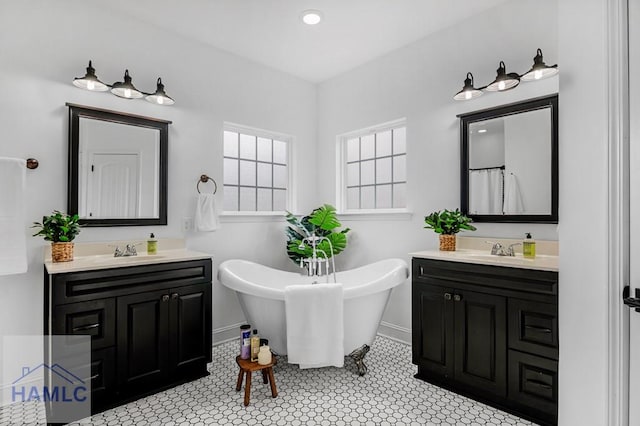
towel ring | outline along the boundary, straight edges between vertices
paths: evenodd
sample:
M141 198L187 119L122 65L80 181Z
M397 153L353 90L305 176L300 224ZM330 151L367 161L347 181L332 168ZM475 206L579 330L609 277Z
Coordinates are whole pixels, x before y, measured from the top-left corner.
M216 194L217 192L217 184L215 180L204 174L202 175L201 175L197 183L197 191L200 195L199 184L201 183L205 183L209 181L212 181L214 185L214 189L213 194Z

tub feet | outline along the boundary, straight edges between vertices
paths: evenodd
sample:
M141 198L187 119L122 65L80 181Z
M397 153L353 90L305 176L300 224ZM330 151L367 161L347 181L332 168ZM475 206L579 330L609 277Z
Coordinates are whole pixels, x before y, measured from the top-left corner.
M356 365L358 372L358 376L364 376L367 372L367 367L364 363L364 359L370 348L370 347L366 344L358 348L351 352L348 356L353 359Z

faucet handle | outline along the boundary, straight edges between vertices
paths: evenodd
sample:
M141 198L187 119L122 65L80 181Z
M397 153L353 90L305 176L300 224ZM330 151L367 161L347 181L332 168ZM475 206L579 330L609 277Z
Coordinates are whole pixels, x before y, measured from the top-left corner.
M120 248L120 247L116 245L117 246L110 245L110 247L115 247L114 253L114 257L119 257L123 256L123 252Z
M502 244L500 242L486 241L485 242L485 243L492 244L491 254L493 255L497 255L503 248Z
M515 254L514 247L523 244L519 242L518 243L514 243L509 245L508 247L508 251L507 252L508 256L515 256Z

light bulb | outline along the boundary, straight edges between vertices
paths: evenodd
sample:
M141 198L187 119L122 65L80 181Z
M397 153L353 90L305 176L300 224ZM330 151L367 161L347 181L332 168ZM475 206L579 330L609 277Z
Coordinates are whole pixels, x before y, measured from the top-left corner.
M536 79L537 80L542 78L543 74L542 70L536 70L534 73L534 79Z
M506 86L505 87L505 83L504 81L500 81L498 85L498 90L504 90Z
M465 99L468 100L472 98L472 93L470 91L466 91L468 92L465 92Z
M87 84L87 89L90 90L94 90L95 88L95 83L92 81L88 81Z
M157 103L161 105L164 103L164 98L160 96L157 99Z
M307 10L302 13L302 17L301 18L304 23L308 25L315 25L319 23L322 19L322 15L320 11L316 10Z
M131 97L131 89L127 88L125 88L124 91L124 97L129 98Z

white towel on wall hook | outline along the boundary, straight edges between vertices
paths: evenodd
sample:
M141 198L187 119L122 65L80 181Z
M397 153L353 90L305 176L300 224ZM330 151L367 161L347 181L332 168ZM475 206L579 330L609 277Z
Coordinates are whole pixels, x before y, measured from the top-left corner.
M0 157L0 234L3 238L4 243L0 245L0 275L18 274L27 272L26 231L24 209L24 201L26 170L26 161L22 159Z
M217 230L220 225L216 207L215 195L211 193L202 193L198 194L195 218L195 230L201 232L209 232Z

